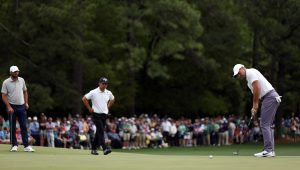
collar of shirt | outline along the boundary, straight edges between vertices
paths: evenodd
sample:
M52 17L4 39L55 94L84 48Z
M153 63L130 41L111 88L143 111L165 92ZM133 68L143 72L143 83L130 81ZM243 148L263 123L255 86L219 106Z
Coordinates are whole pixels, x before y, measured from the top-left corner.
M108 90L106 89L103 91L99 90L101 89L99 87L98 90L100 93L104 93Z
M11 79L13 78L11 76L9 79L11 82L16 81L18 81L18 77L16 80Z

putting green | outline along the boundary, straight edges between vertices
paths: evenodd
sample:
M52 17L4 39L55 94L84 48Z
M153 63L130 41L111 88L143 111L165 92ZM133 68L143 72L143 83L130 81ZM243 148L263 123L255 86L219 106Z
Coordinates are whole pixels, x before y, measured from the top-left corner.
M12 153L8 151L11 146L0 144L0 165L1 169L6 170L77 170L150 170L156 169L163 170L184 170L182 169L193 170L219 169L226 170L245 170L250 169L261 170L271 169L271 170L294 169L299 169L300 165L300 149L299 145L283 145L277 146L277 156L274 158L256 158L252 156L259 146L255 145L245 145L240 147L240 155L235 156L231 153L236 150L236 146L210 147L182 148L149 149L133 150L122 150L114 149L110 155L105 156L101 154L97 156L91 155L89 150L81 150L40 147L34 147L37 151L33 153L27 153L22 151L23 147L21 145L18 152ZM209 159L209 155L213 155L213 159Z

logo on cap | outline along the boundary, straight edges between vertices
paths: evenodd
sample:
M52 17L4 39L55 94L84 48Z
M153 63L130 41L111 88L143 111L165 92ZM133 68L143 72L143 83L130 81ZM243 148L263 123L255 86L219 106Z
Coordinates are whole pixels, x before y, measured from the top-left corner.
M99 81L101 83L108 83L108 79L104 77L101 77Z

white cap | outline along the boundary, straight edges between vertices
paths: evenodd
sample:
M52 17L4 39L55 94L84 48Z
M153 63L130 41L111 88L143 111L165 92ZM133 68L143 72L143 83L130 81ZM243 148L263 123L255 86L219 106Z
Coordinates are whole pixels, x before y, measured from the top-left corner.
M33 120L37 120L37 117L35 116L34 115Z
M19 71L18 67L16 66L11 66L10 68L10 72L14 72Z
M239 72L240 68L244 67L244 65L240 64L236 64L233 68L233 76L236 76Z

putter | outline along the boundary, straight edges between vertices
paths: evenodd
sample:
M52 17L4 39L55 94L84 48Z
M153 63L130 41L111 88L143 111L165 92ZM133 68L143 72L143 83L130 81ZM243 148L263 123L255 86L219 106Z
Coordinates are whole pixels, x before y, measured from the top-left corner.
M241 142L240 141L237 147L237 149L234 153L233 151L233 155L239 155L239 151ZM252 112L252 114L249 121L247 126L248 130L247 131L249 130L249 127L252 121L254 115ZM243 138L245 134L243 130L242 135Z
M12 114L14 113L7 113L9 114L10 122L9 121L10 127L10 144L12 144Z

